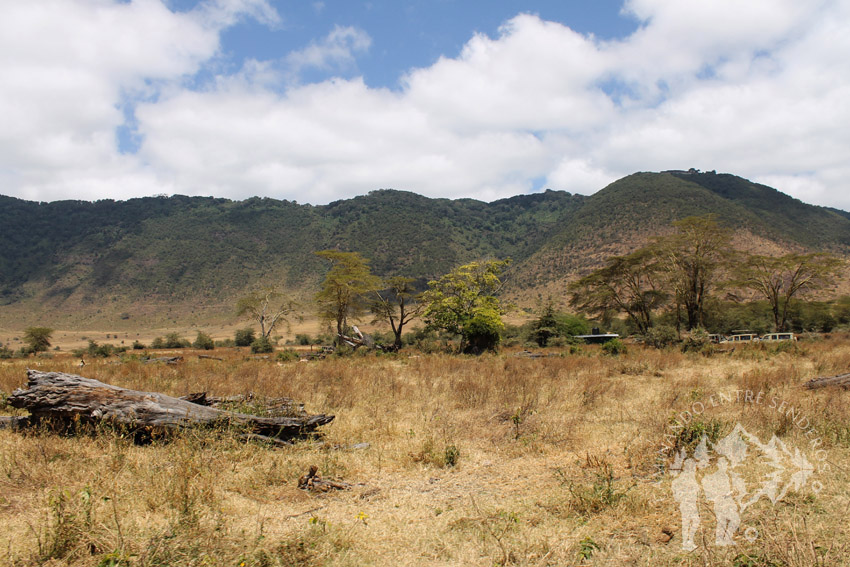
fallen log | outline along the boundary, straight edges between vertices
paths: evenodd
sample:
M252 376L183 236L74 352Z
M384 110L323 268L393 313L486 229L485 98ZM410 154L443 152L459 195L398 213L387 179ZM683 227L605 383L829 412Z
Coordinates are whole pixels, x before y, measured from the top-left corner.
M850 389L850 373L847 373L828 377L820 377L814 378L803 384L803 387L807 389L817 389L825 387L839 387L845 389Z
M332 421L335 416L322 414L293 417L264 417L228 411L196 404L159 393L130 390L72 374L28 370L28 389L16 389L7 401L10 406L30 411L29 422L33 425L43 422L73 427L79 424L96 424L102 422L126 427L133 431L153 435L193 427L221 427L234 428L242 432L281 440L300 436Z
M356 349L361 346L369 349L386 350L383 346L376 344L374 340L370 335L362 333L356 325L351 327L357 337L350 336L340 333L338 335L338 339L354 349Z
M302 417L307 415L303 403L295 402L292 398L284 397L264 397L256 396L252 393L222 397L212 396L205 392L198 392L179 397L179 399L191 402L199 405L224 409L233 409L239 406L249 406L253 408L261 409L263 414L269 416L283 416Z
M157 363L161 362L166 364L173 365L177 364L183 361L183 356L174 356L172 357L160 357L143 359L142 363L146 364L153 363Z

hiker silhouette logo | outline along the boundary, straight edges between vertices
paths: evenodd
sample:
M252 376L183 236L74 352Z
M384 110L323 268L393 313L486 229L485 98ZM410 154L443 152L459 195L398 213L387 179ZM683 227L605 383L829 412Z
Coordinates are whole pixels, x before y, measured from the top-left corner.
M791 449L774 435L766 444L737 423L729 434L713 443L704 434L691 455L683 449L675 455L669 471L673 477L671 485L674 499L678 503L682 522L682 548L688 552L697 548L694 539L702 524L712 514L700 514L700 508L711 509L716 522L714 542L718 547L735 545L735 536L740 530L747 509L762 500L775 504L786 496L789 490L801 491L808 485L813 492L819 492L821 486L817 481L808 483L816 468L798 448ZM755 527L744 527L743 536L753 542L759 535Z

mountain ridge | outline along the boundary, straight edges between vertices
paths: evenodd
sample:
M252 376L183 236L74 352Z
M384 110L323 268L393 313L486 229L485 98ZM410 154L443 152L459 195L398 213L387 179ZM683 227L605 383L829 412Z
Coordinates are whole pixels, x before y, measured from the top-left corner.
M630 251L669 229L671 221L688 216L710 213L741 235L740 241L762 242L769 249L824 250L847 256L850 249L850 213L806 204L769 187L729 174L692 172L634 173L588 196L553 190L486 202L469 199L432 199L412 192L384 189L323 205L303 205L290 201L255 197L241 201L209 197L147 197L122 201L59 201L43 204L0 195L0 277L0 321L26 313L41 319L58 312L69 316L99 312L105 320L124 312L230 313L235 298L260 285L280 284L308 301L328 266L312 252L330 247L362 253L380 276L407 275L427 282L459 264L481 258L513 258L506 291L512 298L530 301L601 264L607 256Z

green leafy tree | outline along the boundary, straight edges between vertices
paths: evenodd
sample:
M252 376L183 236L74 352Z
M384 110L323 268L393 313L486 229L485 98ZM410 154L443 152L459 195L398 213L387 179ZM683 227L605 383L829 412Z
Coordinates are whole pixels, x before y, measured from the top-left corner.
M821 289L834 283L843 262L830 254L820 253L798 254L794 253L778 257L755 255L750 256L738 266L736 283L755 292L768 302L773 316L774 328L778 333L786 330L789 317L789 307L793 299L803 294Z
M556 310L551 298L549 298L540 312L539 318L531 323L531 327L530 338L536 342L539 346L544 347L548 345L550 340L560 337L566 337L588 333L588 325L586 321L578 317L561 313Z
M424 308L423 304L418 301L419 295L414 285L415 280L412 278L399 276L390 278L384 282L384 290L374 292L376 297L371 306L371 310L377 320L389 322L394 335L393 349L397 350L402 347L402 335L404 326L412 320L420 316Z
M237 305L237 316L248 316L260 326L260 337L269 339L276 326L282 323L288 324L288 317L295 312L295 303L275 288L269 287L250 294L238 300Z
M653 312L666 303L668 295L663 288L663 266L659 263L655 248L647 247L625 256L615 256L608 259L605 266L572 283L569 288L572 293L570 304L572 308L596 318L604 319L612 312L625 314L640 334L644 334L653 324Z
M501 317L506 312L496 295L502 286L500 276L510 261L491 260L462 265L438 280L429 282L429 288L423 295L422 301L425 306L423 317L430 328L442 329L451 333L461 335L461 348L463 352L473 353L497 349L504 327Z
M201 331L198 331L196 338L192 345L195 349L211 350L215 348L214 341L211 336Z
M106 358L120 351L112 344L98 344L96 341L89 339L87 347L84 352L94 358ZM125 351L127 349L123 349L121 352ZM82 355L82 352L78 353Z
M244 328L236 331L234 337L234 342L235 346L239 347L250 346L254 341L256 337L255 332L253 328Z
M329 260L332 264L315 298L321 320L330 324L335 322L337 335L345 334L350 320L357 320L367 309L367 296L380 288L381 283L379 278L371 273L368 261L357 253L332 250L315 252L320 257Z
M35 353L47 351L50 348L53 329L46 327L30 327L25 330L23 337L24 342L26 342L30 351Z
M672 289L676 304L678 325L680 309L684 307L688 331L703 326L706 302L712 290L717 286L722 269L731 254L731 233L716 222L716 215L710 214L703 216L688 217L672 223L676 230L674 234L658 239L655 247L667 274L668 280L668 289Z
M250 345L252 353L270 353L274 351L274 346L269 338L262 336L255 339Z
M191 346L190 342L186 339L182 338L178 332L173 332L166 334L163 343L163 348L170 349L174 349L187 348Z

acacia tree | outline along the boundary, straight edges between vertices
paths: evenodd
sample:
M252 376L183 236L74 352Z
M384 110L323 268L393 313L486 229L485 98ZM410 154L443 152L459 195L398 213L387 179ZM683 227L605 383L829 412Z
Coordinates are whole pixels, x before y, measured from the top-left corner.
M276 326L281 323L288 323L288 318L295 310L295 303L278 290L272 287L268 287L250 294L238 300L237 305L237 315L242 316L247 316L256 321L260 327L262 339L269 340Z
M801 294L821 289L833 283L842 263L840 259L825 253L811 253L809 254L790 254L779 257L753 255L737 268L737 283L764 297L770 305L774 320L774 328L778 333L786 330L789 305L793 298Z
M532 322L530 337L541 347L546 347L552 339L559 337L565 337L585 334L589 331L587 322L580 318L557 311L551 295L540 307L538 319Z
M429 327L461 335L461 348L463 352L476 353L497 348L505 327L501 319L505 310L495 295L502 286L500 276L511 260L491 260L482 262L474 262L460 266L439 279L428 283L429 289L422 295L422 300L425 305L423 316Z
M572 293L570 304L572 308L595 317L603 317L612 311L626 314L640 334L645 334L653 324L653 312L667 301L667 294L661 289L662 267L658 261L655 247L646 247L625 256L615 256L608 259L605 266L574 282L569 286Z
M336 324L337 336L345 334L349 319L357 320L367 308L366 297L381 287L380 279L371 273L367 260L355 252L344 252L333 250L323 250L315 254L333 263L332 267L326 275L321 287L315 298L320 317L323 321Z
M394 334L394 342L393 347L396 351L402 347L402 334L404 326L412 320L420 316L424 308L423 304L418 301L419 295L415 288L413 278L398 276L387 279L384 283L384 289L375 292L375 299L372 303L371 308L372 313L376 316L376 320L388 321Z
M677 326L679 319L679 309L684 306L687 322L687 330L703 326L705 301L716 284L725 259L730 254L730 232L716 223L716 215L711 215L688 217L672 223L676 230L674 234L658 239L656 248L667 273L669 286L673 290L677 311Z
M47 327L28 327L24 333L23 338L33 353L43 352L48 350L51 345L50 341L54 330Z

